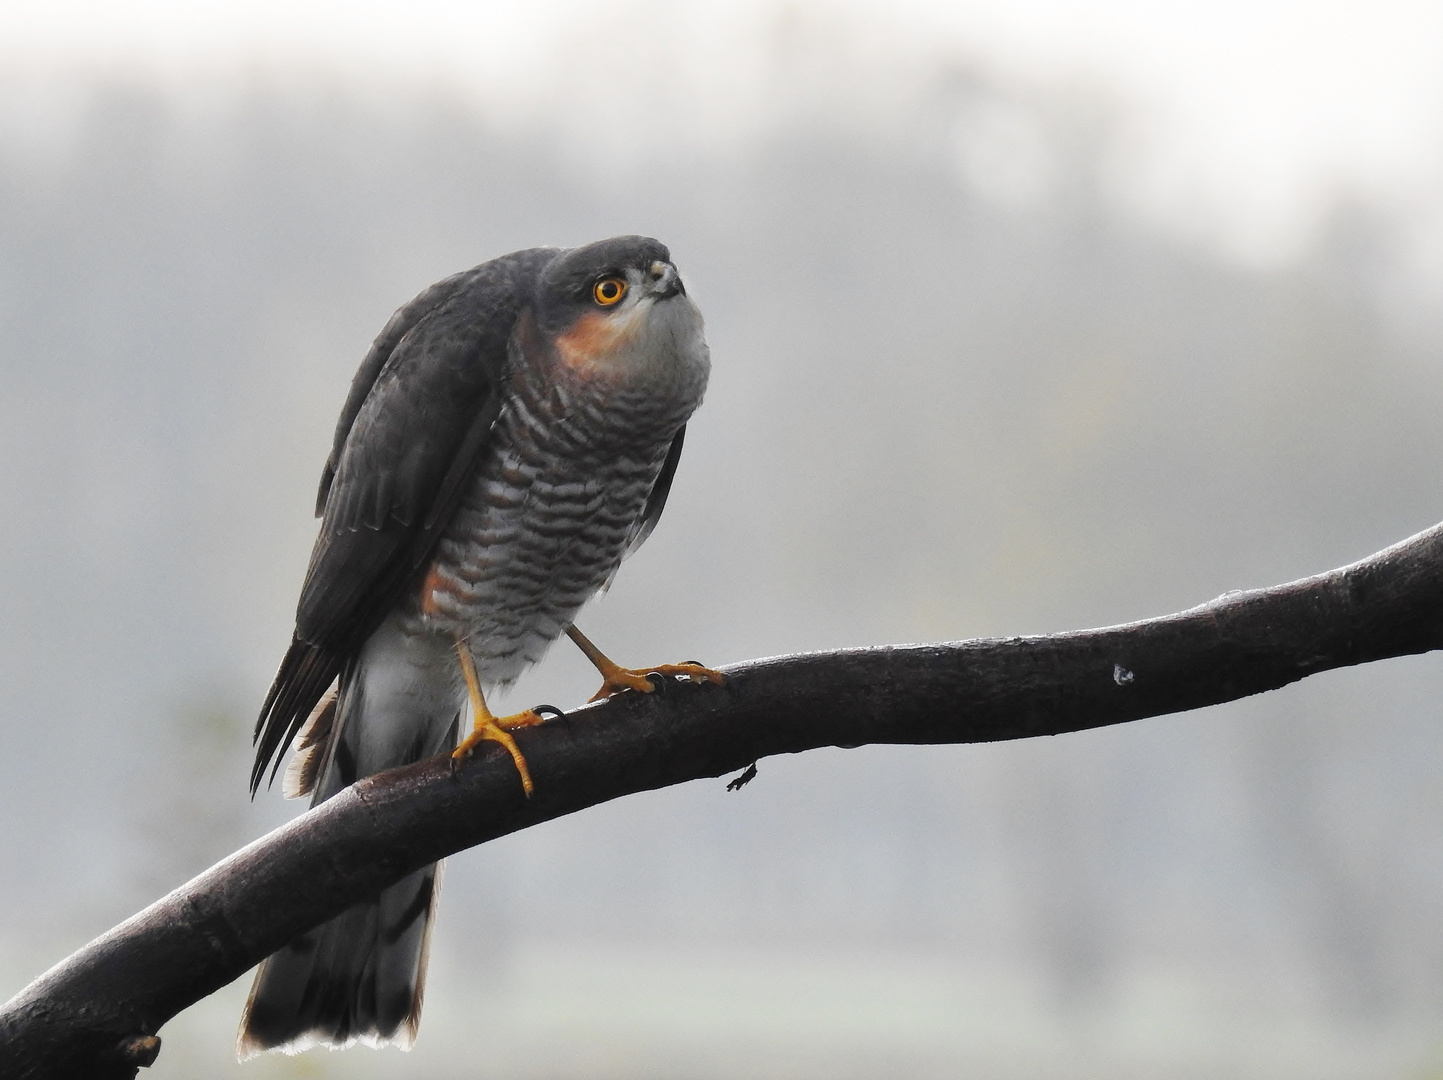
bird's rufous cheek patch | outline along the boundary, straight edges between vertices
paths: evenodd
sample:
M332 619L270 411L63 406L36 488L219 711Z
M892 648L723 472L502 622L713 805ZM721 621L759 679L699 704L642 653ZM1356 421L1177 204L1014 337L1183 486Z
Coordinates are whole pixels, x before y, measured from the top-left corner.
M636 333L638 307L624 313L585 312L578 318L572 328L553 339L557 354L565 365L581 374L587 374L630 344Z

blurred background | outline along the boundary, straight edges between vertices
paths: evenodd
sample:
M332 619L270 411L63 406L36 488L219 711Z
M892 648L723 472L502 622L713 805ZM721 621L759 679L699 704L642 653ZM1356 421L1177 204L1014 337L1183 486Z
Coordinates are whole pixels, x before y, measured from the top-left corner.
M0 918L0 998L126 915L299 810L273 792L246 799L252 719L285 646L313 532L313 490L352 371L393 309L435 279L512 249L642 231L666 240L707 317L715 371L662 526L581 624L619 660L728 662L803 649L1071 630L1145 617L1352 562L1443 517L1443 4L1028 0L755 3L131 2L0 3ZM711 781L623 800L451 859L420 1040L411 1055L360 1049L234 1064L232 1044L248 976L168 1024L154 1077L677 1078L1418 1078L1443 1076L1443 664L1427 656L1332 673L1248 702L1071 736L992 746L835 750L769 761L738 795ZM559 648L508 700L579 704L596 679L575 649Z

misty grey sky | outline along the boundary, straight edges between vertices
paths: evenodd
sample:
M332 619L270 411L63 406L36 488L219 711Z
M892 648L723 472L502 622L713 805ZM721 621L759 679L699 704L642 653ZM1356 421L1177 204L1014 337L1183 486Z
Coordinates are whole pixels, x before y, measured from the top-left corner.
M60 87L75 75L123 72L173 82L191 97L260 71L321 71L360 78L369 84L439 84L468 93L494 120L522 123L600 85L623 85L623 107L640 114L660 97L671 102L664 138L693 125L711 139L744 133L776 116L775 97L799 91L770 77L768 58L800 23L830 39L817 52L833 55L837 36L850 37L851 62L871 74L861 95L897 93L919 53L950 53L1001 78L1047 89L1073 83L1116 104L1117 193L1167 229L1255 263L1296 255L1339 196L1383 202L1408 220L1417 265L1443 281L1443 120L1443 3L1399 0L1373 2L1240 0L853 0L844 4L784 4L769 0L680 0L666 4L570 0L463 2L218 0L214 2L65 0L49 4L0 2L0 56L9 75L8 119L36 124L33 100L16 85Z

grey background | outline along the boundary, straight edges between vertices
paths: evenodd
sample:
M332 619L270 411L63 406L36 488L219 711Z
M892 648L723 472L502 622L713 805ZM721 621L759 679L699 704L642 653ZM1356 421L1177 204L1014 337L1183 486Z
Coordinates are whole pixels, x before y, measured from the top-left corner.
M1109 195L1107 103L1023 95L975 71L938 64L860 121L826 93L747 138L708 141L705 116L675 140L655 131L623 158L601 156L564 112L505 127L443 92L385 97L340 82L262 79L201 107L179 94L100 76L56 101L9 100L0 156L0 995L296 809L274 793L246 802L250 723L284 646L312 535L314 484L351 371L393 308L438 277L517 247L642 231L666 240L707 317L715 371L662 526L581 624L617 658L642 663L696 656L714 664L801 649L1063 630L1147 616L1349 562L1438 520L1443 491L1434 463L1443 427L1437 315L1399 283L1398 224L1362 199L1341 202L1317 244L1290 265L1251 270L1154 232ZM870 748L769 761L740 795L704 782L600 807L451 860L420 1042L411 1056L358 1050L234 1065L230 1047L246 979L170 1024L154 1076L881 1077L1424 1077L1443 1071L1443 813L1439 662L1429 656L1331 674L1247 703L1040 742L957 748ZM580 655L562 646L508 700L576 704L595 687ZM1035 170L978 179L996 109L1020 123Z

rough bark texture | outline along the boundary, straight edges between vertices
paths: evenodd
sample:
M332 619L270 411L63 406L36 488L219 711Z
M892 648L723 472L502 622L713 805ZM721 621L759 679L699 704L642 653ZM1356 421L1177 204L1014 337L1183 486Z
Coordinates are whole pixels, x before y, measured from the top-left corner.
M490 744L455 774L442 758L371 777L226 859L60 963L0 1008L0 1076L8 1078L133 1077L160 1049L154 1033L176 1013L239 976L291 938L424 864L505 834L627 794L740 770L762 757L831 745L963 743L1050 735L1198 708L1277 688L1324 670L1435 649L1443 644L1443 525L1349 567L1274 588L1231 594L1175 615L1110 628L1045 636L840 651L760 660L728 668L726 687L668 684L665 694L626 694L515 735L536 780L535 797L526 800L508 755Z

